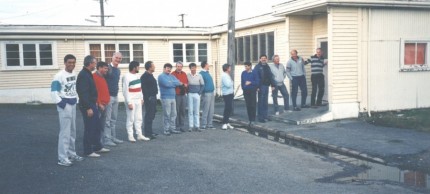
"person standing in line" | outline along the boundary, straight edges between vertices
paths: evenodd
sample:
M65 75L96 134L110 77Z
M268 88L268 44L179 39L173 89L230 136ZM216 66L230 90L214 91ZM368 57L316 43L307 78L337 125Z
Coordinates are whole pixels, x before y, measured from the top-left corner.
M298 56L298 51L294 49L290 51L291 57L289 60L287 64L287 74L288 78L292 81L292 90L291 94L292 98L293 108L294 111L299 111L301 110L297 105L296 101L298 92L298 88L300 87L301 95L301 108L309 108L309 107L306 103L307 93L307 89L305 73L305 62L302 57Z
M246 69L242 72L241 77L241 85L243 92L243 93L245 100L247 111L249 122L249 126L255 125L254 124L256 116L256 95L258 84L259 83L258 76L252 70L252 66L251 62L245 62L244 64Z
M284 102L284 111L289 111L289 94L287 89L284 83L284 81L287 76L287 74L286 69L282 63L280 63L280 59L279 55L274 55L272 59L274 63L269 65L269 66L273 75L272 84L272 95L275 114L275 115L279 115L278 98L278 91L280 91L282 95Z
M176 97L175 95L176 107L177 114L176 123L176 129L182 132L185 132L185 128L184 130L185 124L186 113L187 99L187 92L188 82L187 75L183 70L182 72L183 65L181 61L177 61L179 62L176 62L176 70L171 74L174 76L181 82L185 85L176 87Z
M269 66L267 63L267 56L263 54L263 55L260 56L260 60L258 64L253 69L258 77L258 80L260 80L258 88L258 121L262 123L266 123L265 122L270 120L268 117L268 98L269 86L271 85L272 81L272 74Z
M77 99L76 84L76 80L77 76L73 71L75 67L76 61L76 56L69 54L64 57L64 61L65 69L58 72L54 77L51 84L51 96L53 100L57 105L57 110L59 114L59 120L60 126L58 144L58 165L65 166L71 166L73 161L82 161L83 157L78 156L75 149L76 131L76 107Z
M122 54L119 52L115 52L112 57L112 61L108 67L108 71L105 77L108 85L110 98L109 103L106 107L106 121L104 129L103 137L103 141L104 145L113 146L117 144L123 143L123 141L117 138L116 133L116 124L118 113L118 103L119 105L118 97L120 74L121 73L118 66L122 59Z
M233 109L233 102L234 94L233 81L230 75L231 69L230 65L229 64L225 64L222 66L223 72L221 76L221 86L224 103L224 108L223 119L222 124L223 122L222 129L225 130L230 129L234 129L234 127L229 124L229 118Z
M79 72L76 83L76 87L79 98L79 107L83 117L84 125L84 135L83 139L84 150L84 154L90 157L99 157L101 156L95 152L99 152L101 153L111 151L108 149L103 147L100 140L101 136L101 131L102 127L100 122L99 113L96 103L98 95L94 80L91 72L95 69L97 62L96 58L90 55L89 55L84 58L84 65L83 69Z
M176 77L170 74L171 72L172 66L169 62L163 65L163 73L158 76L158 80L160 95L163 111L163 125L164 129L163 134L169 136L171 133L178 134L181 132L176 130L176 125L175 123L177 114L176 109L176 104L175 97L176 95L175 88L179 86L185 85L179 81Z
M97 103L96 103L98 107L100 115L100 124L102 127L102 133L103 135L106 119L106 107L109 103L110 98L109 93L107 82L106 83L105 77L107 73L108 69L108 64L102 61L99 61L96 66L97 70L93 73L93 77L97 91L98 94ZM101 137L101 143L106 146L104 143L104 137Z
M190 71L191 72L187 74L188 84L189 82L188 105L189 129L190 133L192 130L201 132L199 120L200 104L200 98L204 88L204 81L201 75L196 72L197 66L194 62L189 64ZM203 126L202 129L204 129Z
M323 71L324 66L328 64L327 63L324 58L323 55L321 48L317 48L316 50L316 54L310 57L311 58L306 61L311 64L311 80L312 84L311 101L311 107L316 108L319 106L322 106L322 97L324 96L325 84L324 76ZM318 96L317 93L317 89L318 91Z
M134 129L138 140L148 141L150 139L142 135L142 109L143 97L141 87L141 81L138 76L139 70L139 62L135 61L131 61L129 65L129 72L122 77L123 91L124 98L125 102L127 119L126 122L126 128L128 136L128 140L131 142L136 142L133 133L133 127Z
M144 99L145 114L144 121L144 128L145 136L151 139L155 139L155 137L157 134L153 132L152 128L152 124L155 117L156 111L157 100L158 88L157 80L154 78L153 74L155 70L155 66L153 62L152 61L148 61L146 62L145 63L145 68L146 70L144 74L140 77L141 83L142 92Z
M210 66L210 64L206 61L202 61L201 64L202 69L199 74L203 77L204 87L203 92L201 96L202 102L202 115L201 128L208 129L215 129L213 125L214 106L215 102L215 95L214 91L215 91L214 83L212 77L209 72Z

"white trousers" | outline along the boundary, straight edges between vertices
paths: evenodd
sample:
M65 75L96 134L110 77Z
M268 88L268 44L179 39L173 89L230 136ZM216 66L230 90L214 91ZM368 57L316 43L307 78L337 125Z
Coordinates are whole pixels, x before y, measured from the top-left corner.
M137 134L142 134L142 100L138 99L132 99L130 103L132 103L133 107L132 111L128 108L128 104L125 105L127 118L126 123L126 129L129 136L133 135L133 126Z

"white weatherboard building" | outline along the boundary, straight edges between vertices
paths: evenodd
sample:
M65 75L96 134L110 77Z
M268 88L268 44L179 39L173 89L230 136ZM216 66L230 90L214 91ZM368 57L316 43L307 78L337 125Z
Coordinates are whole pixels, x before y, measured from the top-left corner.
M289 50L297 48L300 56L307 58L314 54L316 48L321 47L325 52L329 64L326 68L326 92L325 99L329 105L329 111L321 116L321 120L329 120L356 117L361 112L381 111L430 107L430 87L426 85L430 80L430 43L430 2L422 0L291 0L278 5L274 5L272 13L257 16L236 22L236 32L237 64L235 74L235 86L239 87L242 68L241 64L245 61L251 61L256 65L260 54L267 54L270 59L273 54L279 54L284 65L289 57ZM221 65L227 62L227 25L223 25L206 28L145 27L52 26L0 25L0 103L25 103L31 101L40 101L44 103L51 103L49 92L52 77L59 69L63 69L63 57L67 54L74 54L77 58L76 72L81 69L84 56L90 54L101 60L109 62L113 52L120 51L125 55L121 67L123 75L127 70L128 61L136 60L142 63L150 59L156 63L156 76L161 73L163 64L179 60L184 61L186 66L191 62L199 63L206 59L212 66L211 73L215 79L217 89L219 93ZM310 67L306 67L308 87L310 93Z

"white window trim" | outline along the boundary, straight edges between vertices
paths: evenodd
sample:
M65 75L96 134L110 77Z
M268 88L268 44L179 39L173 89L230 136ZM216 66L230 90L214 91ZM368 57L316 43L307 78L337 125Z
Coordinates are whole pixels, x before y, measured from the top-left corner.
M195 44L196 46L196 52L198 52L198 44L203 43L207 44L207 62L209 62L210 64L211 58L211 46L210 41L170 41L169 44L169 61L172 60L173 60L173 44ZM195 62L198 66L200 65L196 63L200 63L202 61L198 61L198 53L196 53L196 57L195 55L197 61ZM184 66L188 66L190 62L186 61L182 61ZM186 58L185 53L183 53L183 56L185 60ZM172 64L174 64L177 62L175 61L171 61ZM186 48L184 47L183 49L185 50Z
M57 46L56 41L2 41L0 47L1 45L2 70L6 70L4 71L11 70L41 70L58 69L57 52ZM7 44L20 44L18 45L27 44L51 44L52 48L52 60L53 64L48 66L42 66L38 63L40 63L40 55L39 51L39 47L36 47L36 51L37 65L35 66L24 66L23 63L23 52L24 51L20 50L20 66L7 66L6 45Z
M399 55L400 55L399 67L401 72L407 72L426 71L430 71L430 39L401 39L400 42L400 51ZM418 64L414 65L405 65L404 62L404 58L405 46L404 48L405 43L425 43L427 44L425 56L426 61L425 63L427 64L421 65Z
M149 59L148 54L148 52L147 41L86 41L85 44L85 52L88 56L90 53L90 49L89 45L92 44L102 44L100 45L109 44L115 44L115 52L119 52L119 44L130 44L128 45L137 44L143 44L143 52L144 56L143 57L143 61L145 62ZM119 66L121 68L128 68L129 63L120 63ZM102 52L101 53L101 58L103 59L107 58L105 56L105 52ZM102 45L101 49L104 51L104 47ZM132 47L133 46L129 47L132 48ZM143 65L142 63L141 66Z

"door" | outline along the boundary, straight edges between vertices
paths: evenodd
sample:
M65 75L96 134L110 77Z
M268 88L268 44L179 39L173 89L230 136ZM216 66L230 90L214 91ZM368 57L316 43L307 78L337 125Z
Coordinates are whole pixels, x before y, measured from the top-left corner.
M318 38L317 41L317 48L321 48L321 49L323 52L323 57L327 60L329 59L328 52L328 43L327 38ZM325 87L323 99L323 103L328 103L328 73L327 66L325 66L323 70L323 72L325 79Z

